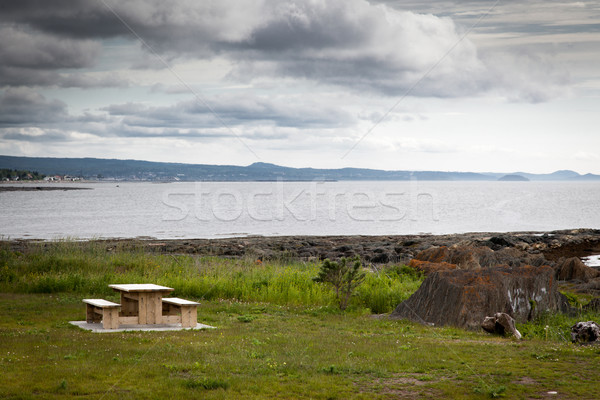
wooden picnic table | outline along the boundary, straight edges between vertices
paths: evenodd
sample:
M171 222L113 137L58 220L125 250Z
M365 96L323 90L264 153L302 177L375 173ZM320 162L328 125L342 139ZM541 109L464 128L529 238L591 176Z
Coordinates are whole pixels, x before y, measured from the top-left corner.
M108 286L116 291L120 292L121 300L121 310L119 314L119 324L163 324L163 306L162 301L163 295L173 292L173 288L152 284L112 284Z

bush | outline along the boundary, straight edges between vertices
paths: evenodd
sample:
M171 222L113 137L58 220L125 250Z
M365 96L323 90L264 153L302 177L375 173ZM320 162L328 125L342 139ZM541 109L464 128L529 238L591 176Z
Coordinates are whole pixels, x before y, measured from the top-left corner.
M365 272L361 269L363 268L358 257L351 260L345 258L341 258L340 262L333 262L328 259L325 260L321 266L318 276L314 278L314 282L321 282L330 284L334 287L337 301L341 310L345 310L347 308L350 298L354 293L355 289L365 280ZM348 261L353 261L352 265L348 265Z

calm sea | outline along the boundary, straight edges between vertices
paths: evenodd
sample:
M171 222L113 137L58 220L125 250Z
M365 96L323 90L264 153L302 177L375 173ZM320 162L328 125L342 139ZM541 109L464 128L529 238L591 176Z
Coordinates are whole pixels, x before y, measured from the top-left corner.
M210 238L255 235L387 235L429 233L437 234L470 232L539 231L574 228L600 228L600 182L455 182L403 181L399 182L249 182L173 183L101 183L45 184L51 186L85 187L92 190L0 192L0 234L5 238L32 238L51 239L64 238L153 237L162 239L175 238Z

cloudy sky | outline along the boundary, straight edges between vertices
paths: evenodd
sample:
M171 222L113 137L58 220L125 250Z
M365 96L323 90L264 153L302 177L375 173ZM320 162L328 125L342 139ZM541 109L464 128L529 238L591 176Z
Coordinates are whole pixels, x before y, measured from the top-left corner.
M600 3L596 1L566 2L542 0L469 1L261 0L237 1L89 0L91 1L0 0L0 155L115 158L194 163L247 165L258 161L289 166L335 168L350 166L396 170L493 171L550 172L564 168L600 174Z

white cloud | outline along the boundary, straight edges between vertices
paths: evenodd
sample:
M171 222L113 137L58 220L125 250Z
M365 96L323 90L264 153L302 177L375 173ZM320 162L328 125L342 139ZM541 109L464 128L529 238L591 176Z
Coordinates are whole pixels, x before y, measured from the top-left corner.
M574 157L575 158L579 160L588 161L595 161L600 160L600 154L598 153L593 153L585 151L580 151L575 154Z

